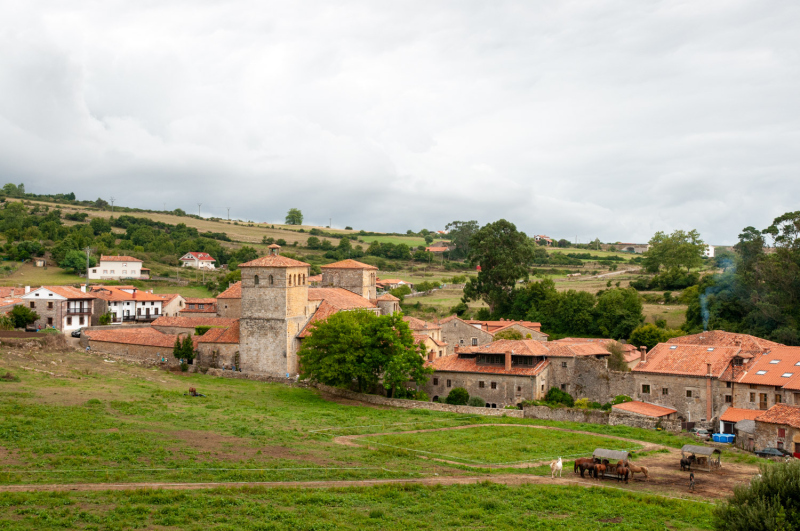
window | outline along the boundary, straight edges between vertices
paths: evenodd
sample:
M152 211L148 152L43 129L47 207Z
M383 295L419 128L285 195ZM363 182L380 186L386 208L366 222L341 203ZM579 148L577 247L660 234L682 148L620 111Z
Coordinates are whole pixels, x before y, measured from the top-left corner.
M80 316L79 319L79 325L84 325L84 316Z
M767 371L763 370L760 370L755 373L758 375L763 375L767 374Z
M122 273L123 274L127 274L127 270L123 270Z
M72 317L67 317L66 320L66 324L69 326L73 325L72 324Z
M31 301L33 302L30 302L30 308L35 308L35 302Z
M749 395L749 401L753 403L756 401L756 393L751 392Z
M732 403L732 395L725 395L725 403Z
M485 382L483 381L479 381L479 388L484 388L485 386Z
M800 405L800 393L794 393L794 401L795 405Z
M775 397L775 404L779 404L782 403L782 396L778 394L776 394Z
M567 362L562 362L561 365L562 368L567 368Z
M650 394L650 385L644 384L643 384L641 388L641 393L644 394Z
M784 428L778 428L778 437L781 438L785 438L786 434L786 432Z
M47 308L49 309L53 309L53 303L52 301L48 301L48 305Z
M749 386L750 389L757 389L758 387L757 385L751 384Z
M497 389L497 383L495 382L491 382L491 389Z
M92 272L96 274L97 273L97 269L93 269Z
M522 391L521 386L518 386L517 388L517 392L521 392Z
M47 324L51 326L53 325L53 319L52 317L48 317L47 320Z
M561 384L561 390L566 391L566 384Z
M669 389L667 388L662 388L662 395L668 395L669 393Z
M782 376L784 378L789 378L793 376L793 373L792 373L786 372L788 373L783 373Z
M433 377L433 385L437 385L439 384L438 380L439 379L435 377L434 379Z
M732 382L726 382L726 386L727 388L731 388L732 386Z
M449 388L451 387L451 380L448 379L446 382L446 387Z
M777 359L774 359L769 361L769 364L776 364L780 363L781 360Z
M204 306L204 304L199 304L198 307L200 309L204 309L205 304Z
M254 285L259 285L260 280L258 275L255 275L254 278Z
M687 398L691 398L693 395L693 394L692 390L686 390L686 396Z
M476 338L472 338L472 346L478 346L478 339Z
M269 283L269 285L273 285L274 283L274 279L272 275L269 275L268 279Z
M107 274L108 272L108 270L103 270L103 274Z

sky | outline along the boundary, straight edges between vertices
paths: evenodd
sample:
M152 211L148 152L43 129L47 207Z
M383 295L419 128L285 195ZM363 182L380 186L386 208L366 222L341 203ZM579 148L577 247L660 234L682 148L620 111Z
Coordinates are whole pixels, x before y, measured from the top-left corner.
M800 209L800 30L800 3L784 1L482 1L171 1L0 1L0 177L36 193L75 192L79 199L116 198L116 205L184 211L226 217L280 223L289 208L301 208L307 223L378 231L437 230L454 220L510 220L527 233L570 239L645 242L658 230L697 229L709 244L733 244L744 226L767 227L777 215Z

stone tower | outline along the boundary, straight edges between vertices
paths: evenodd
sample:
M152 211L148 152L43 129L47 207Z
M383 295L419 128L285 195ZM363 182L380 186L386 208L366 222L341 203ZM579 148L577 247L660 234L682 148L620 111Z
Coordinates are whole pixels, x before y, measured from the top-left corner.
M322 287L335 287L342 288L357 294L367 299L372 300L376 299L376 276L378 269L377 267L362 263L352 259L348 259L335 263L321 266L322 272Z
M268 255L240 265L242 273L242 289L240 331L240 365L244 371L264 373L280 377L295 376L298 370L297 351L300 342L295 338L308 321L308 282L309 264L281 256L279 246L271 244Z

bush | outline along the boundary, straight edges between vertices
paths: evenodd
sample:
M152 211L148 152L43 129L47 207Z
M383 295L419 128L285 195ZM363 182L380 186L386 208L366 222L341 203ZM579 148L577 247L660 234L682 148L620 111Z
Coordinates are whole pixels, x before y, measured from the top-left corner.
M588 398L582 398L574 401L574 407L582 409L588 409L589 407L590 402Z
M451 390L447 397L445 401L447 404L454 405L467 405L469 399L469 395L467 391L462 387L456 387Z
M471 396L468 401L467 405L475 407L485 407L486 403L484 399L478 396Z
M513 329L505 330L499 332L494 335L494 340L499 340L503 339L510 340L522 340L523 338L522 333L517 330Z
M575 403L573 398L570 394L555 387L551 387L551 388L547 393L545 397L545 402L552 404L562 404L568 407L573 407Z
M624 395L617 395L611 403L612 406L627 402L629 402L633 400L630 396Z

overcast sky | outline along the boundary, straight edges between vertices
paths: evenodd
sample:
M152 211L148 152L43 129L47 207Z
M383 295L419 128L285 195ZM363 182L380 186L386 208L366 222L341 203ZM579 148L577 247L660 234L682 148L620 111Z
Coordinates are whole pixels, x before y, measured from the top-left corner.
M800 209L800 69L800 3L785 1L493 1L223 1L117 0L56 2L0 0L0 175L5 182L24 182L29 193L75 192L81 199L116 196L118 205L196 211L200 201L203 215L230 216L261 221L281 221L290 207L302 209L306 222L371 230L442 229L448 221L509 219L530 234L609 241L646 241L655 231L697 228L710 243L731 244L744 226L766 227L777 214Z

